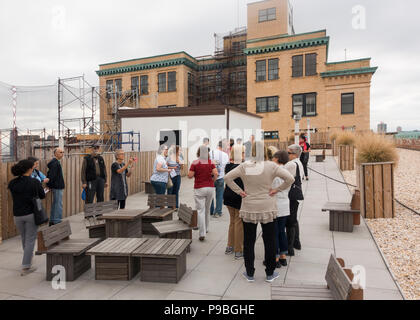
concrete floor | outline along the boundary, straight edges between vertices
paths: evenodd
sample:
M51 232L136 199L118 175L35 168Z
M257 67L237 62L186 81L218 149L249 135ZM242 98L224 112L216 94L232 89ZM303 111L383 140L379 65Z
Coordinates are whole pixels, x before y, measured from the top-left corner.
M198 242L198 232L194 232L191 252L187 256L187 272L178 284L161 284L140 282L139 275L131 281L95 281L93 269L83 275L76 281L67 283L65 290L53 290L50 282L45 281L45 256L35 256L33 261L38 271L25 277L20 276L19 271L22 255L22 251L19 237L4 241L0 246L0 299L77 299L100 300L113 299L154 300L175 299L190 300L227 300L231 299L250 300L263 300L270 299L270 284L266 283L263 262L264 249L259 226L255 264L256 270L254 283L248 283L240 276L244 271L243 260L236 262L232 256L225 256L224 251L226 246L229 215L224 206L222 218L211 218L210 231L204 243ZM325 284L324 277L331 252L344 259L347 266L360 265L365 266L367 286L364 299L388 300L402 299L402 295L393 280L364 222L359 226L355 226L353 233L330 232L328 214L321 212L321 208L326 201L341 202L350 202L351 196L346 186L327 179L315 173L310 173L310 180L304 184L305 200L300 207L300 230L302 246L302 251L295 251L296 256L289 258L288 266L278 269L281 276L275 283L302 283ZM317 163L311 158L310 166L316 170L342 181L342 177L333 158L328 156L325 162ZM73 233L71 238L88 238L83 219L83 214L69 218ZM180 197L182 203L195 207L192 194L192 180L184 179L182 183ZM128 199L128 209L147 208L147 194L137 194Z

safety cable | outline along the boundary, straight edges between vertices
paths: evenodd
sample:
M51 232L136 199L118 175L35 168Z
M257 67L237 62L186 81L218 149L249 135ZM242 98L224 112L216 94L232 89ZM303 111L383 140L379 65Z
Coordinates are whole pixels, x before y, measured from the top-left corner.
M308 169L322 176L339 183L350 186L356 188L357 188L357 186L341 181L338 180L321 173L309 167L308 168ZM418 215L420 215L420 213L404 204L395 198L394 197L394 201L395 201L400 205Z

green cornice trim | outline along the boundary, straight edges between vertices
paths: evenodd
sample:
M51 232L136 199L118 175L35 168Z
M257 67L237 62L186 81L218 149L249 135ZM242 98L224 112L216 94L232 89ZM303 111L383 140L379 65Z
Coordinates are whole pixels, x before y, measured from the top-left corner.
M96 71L98 76L106 76L126 73L152 69L163 68L173 66L184 65L196 71L208 71L221 69L236 66L243 66L247 64L246 59L241 59L235 60L231 62L225 62L210 64L199 65L186 58L179 58L175 59L165 60L149 63L113 68L101 70Z
M351 60L342 61L332 62L327 62L326 65L331 65L340 64L356 62L367 61L371 60L371 59L369 56L368 58L364 58Z
M133 61L149 59L162 57L175 55L180 54L184 54L195 61L196 61L196 59L184 51L179 52L172 53L157 55L153 56L140 58L127 60L120 61L109 63L101 64L98 66L105 66L122 63L133 62Z
M322 29L324 30L321 30L310 32L303 33L291 35L287 34L280 35L254 39L247 40L247 43L253 43L272 40L288 38L292 37L296 37L304 35L308 35L317 33L324 32L326 33L326 29Z
M345 76L363 74L371 73L374 74L378 68L379 67L365 67L363 68L347 69L341 70L324 72L320 74L322 78L330 77Z
M179 58L177 59L173 59L154 62L151 63L139 64L134 65L115 68L99 70L95 72L100 76L104 76L132 72L160 68L168 67L172 66L185 65L192 69L196 69L197 65L190 60L186 58Z
M322 37L320 38L308 39L292 42L288 42L274 45L266 46L251 48L244 49L244 53L247 55L254 55L280 51L296 49L307 47L327 45L329 44L329 37Z

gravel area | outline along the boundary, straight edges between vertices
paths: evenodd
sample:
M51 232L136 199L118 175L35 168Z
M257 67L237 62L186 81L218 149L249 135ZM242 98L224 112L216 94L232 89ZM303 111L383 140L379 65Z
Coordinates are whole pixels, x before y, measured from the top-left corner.
M396 217L393 219L365 219L383 253L406 298L412 300L420 300L420 216L395 203L396 207ZM420 212L420 152L402 149L398 149L400 157L399 164L395 171L395 198L409 207ZM356 185L356 171L346 171L342 173L347 183ZM337 156L336 160L338 164Z

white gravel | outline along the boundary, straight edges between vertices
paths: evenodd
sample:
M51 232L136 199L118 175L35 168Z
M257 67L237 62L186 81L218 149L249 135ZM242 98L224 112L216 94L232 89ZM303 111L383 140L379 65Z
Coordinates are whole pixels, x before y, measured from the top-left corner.
M395 219L365 219L383 253L404 294L407 299L416 300L420 300L420 215L415 214L401 206L395 203L396 215ZM420 212L420 152L402 149L398 149L400 157L399 164L395 171L394 180L395 198L416 211ZM342 173L347 182L356 185L356 171L346 171Z

